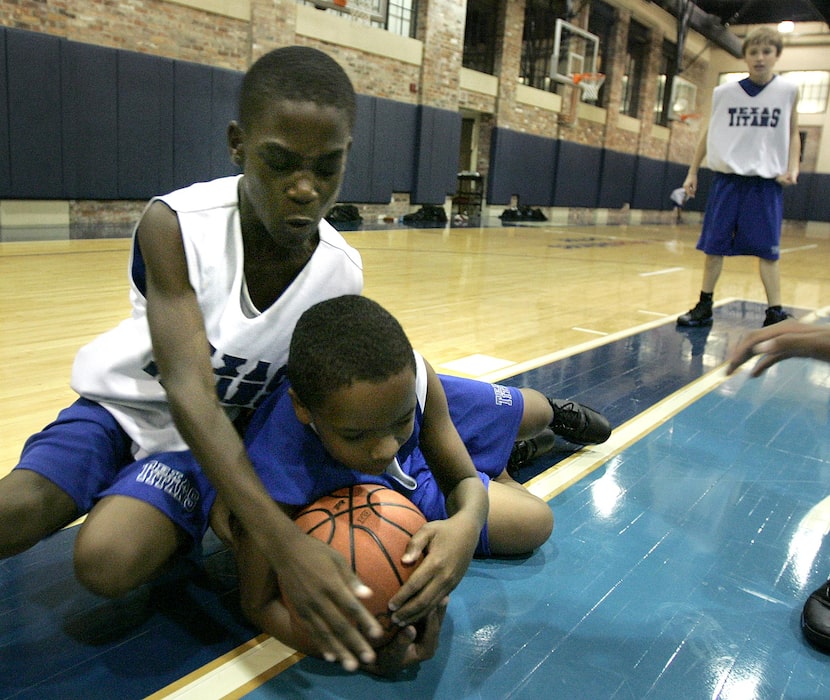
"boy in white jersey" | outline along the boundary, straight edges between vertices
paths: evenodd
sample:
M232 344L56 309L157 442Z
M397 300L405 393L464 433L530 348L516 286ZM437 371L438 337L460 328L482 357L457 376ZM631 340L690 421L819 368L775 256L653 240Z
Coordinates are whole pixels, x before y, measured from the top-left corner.
M359 602L368 592L342 559L301 532L271 499L256 476L232 419L257 405L282 379L291 333L302 310L325 298L363 291L361 256L322 218L338 198L357 108L353 85L341 67L322 51L298 46L272 50L253 64L242 81L238 120L228 125L229 154L244 174L199 184L151 201L136 228L130 265L132 317L78 352L71 383L81 398L25 444L19 465L0 482L0 557L23 551L86 512L75 546L76 575L92 592L115 597L154 577L186 543L183 532L164 511L167 497L198 518L199 492L185 476L158 467L133 476L127 473L136 458L159 450L192 448L205 473L281 576L285 595L303 615L327 655L348 662L372 662L375 657L367 638L382 633L379 624Z
M697 247L706 254L700 298L696 306L677 319L677 325L691 327L711 325L714 288L722 271L724 255L753 255L759 258L759 272L769 302L763 326L774 324L791 316L781 306L779 251L783 210L783 187L796 184L799 171L800 146L797 119L798 88L773 74L773 69L782 51L782 41L779 33L771 28L761 27L749 32L743 43L743 54L749 70L749 78L715 87L713 95L711 118L699 141L683 187L690 198L696 195L698 170L705 156L715 174Z
M322 654L350 668L376 659L369 640L383 631L358 598L370 594L339 555L301 532L272 500L255 473L232 420L249 412L282 384L292 331L302 311L324 299L362 292L361 256L322 218L336 201L344 171L356 109L354 89L344 70L325 53L306 47L288 47L267 53L245 74L240 95L239 120L228 127L230 154L244 174L194 185L151 200L136 229L130 263L132 316L79 351L73 368L72 386L82 397L25 444L19 465L0 483L0 558L15 555L87 512L75 544L75 572L84 586L103 596L116 597L153 578L175 554L193 545L193 532L202 534L209 504L201 485L203 475L181 471L147 455L191 448L206 476L280 578L282 590L314 634ZM597 442L607 438L607 420L574 402L551 402L552 430L573 442Z

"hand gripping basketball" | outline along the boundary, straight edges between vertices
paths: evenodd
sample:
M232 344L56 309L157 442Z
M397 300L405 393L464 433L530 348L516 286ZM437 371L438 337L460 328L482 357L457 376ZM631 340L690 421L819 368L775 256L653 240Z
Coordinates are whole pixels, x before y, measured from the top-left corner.
M306 507L295 516L296 524L310 535L334 547L346 560L357 575L373 592L372 597L362 602L378 619L385 631L384 636L371 642L376 647L383 646L393 638L400 628L391 621L388 603L391 598L409 578L421 560L405 566L401 560L410 539L426 521L419 509L404 496L391 489L375 484L360 484L338 490Z

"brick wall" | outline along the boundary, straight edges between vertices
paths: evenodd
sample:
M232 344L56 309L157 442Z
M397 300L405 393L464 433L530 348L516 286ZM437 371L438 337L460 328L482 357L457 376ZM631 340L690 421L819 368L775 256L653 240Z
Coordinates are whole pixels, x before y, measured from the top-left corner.
M479 172L486 173L491 131L495 125L535 134L682 162L690 160L697 136L694 129L674 125L669 132L655 130L651 116L656 94L654 77L663 35L654 31L649 77L643 81L641 119L636 129L619 127L620 77L625 58L625 38L632 11L620 8L613 45L605 50L609 97L604 120L578 119L573 124L563 123L558 112L516 101L517 81L509 78L519 74L525 1L517 0L501 3L499 14L500 38L497 55L498 95L482 95L459 87L466 6L465 0L419 0L416 37L424 45L420 65L358 48L349 42L327 43L315 37L296 34L298 6L295 0L250 0L250 19L227 16L163 0L121 0L112 3L99 0L0 0L0 25L47 33L86 43L118 48L243 71L251 61L276 46L294 43L313 45L331 53L345 66L358 92L408 103L418 103L449 110L464 109L481 114L478 141ZM114 223L135 215L135 203L73 203L71 211L75 221L111 219ZM684 77L696 82L704 77L707 62L701 57ZM588 4L574 21L586 26ZM565 88L563 110L568 102ZM375 210L364 208L371 217Z

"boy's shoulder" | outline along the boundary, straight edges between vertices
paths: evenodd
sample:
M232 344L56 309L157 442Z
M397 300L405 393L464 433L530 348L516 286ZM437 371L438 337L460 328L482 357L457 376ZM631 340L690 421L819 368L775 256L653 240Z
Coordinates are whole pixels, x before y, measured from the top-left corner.
M202 182L198 182L155 198L164 202L178 213L185 213L232 207L236 207L238 203L238 182L242 175L235 175Z

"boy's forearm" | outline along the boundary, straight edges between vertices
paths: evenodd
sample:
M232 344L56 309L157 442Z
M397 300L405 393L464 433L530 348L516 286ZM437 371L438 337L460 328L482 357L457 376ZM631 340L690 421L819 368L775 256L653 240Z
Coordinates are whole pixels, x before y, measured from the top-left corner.
M688 175L692 176L696 176L706 154L707 147L708 129L705 129L700 138L697 145L691 162L689 166Z
M447 495L446 500L447 513L449 517L462 512L468 517L478 532L483 528L488 516L489 503L487 497L486 491L479 477L476 475L460 480Z
M212 485L222 497L227 507L242 524L254 540L264 551L273 552L282 548L292 541L292 535L300 534L291 520L270 497L250 462L243 443L224 411L212 398L203 404L193 399L194 393L189 393L191 401L178 401L175 390L169 397L171 407L177 426Z

